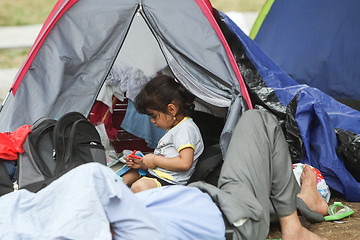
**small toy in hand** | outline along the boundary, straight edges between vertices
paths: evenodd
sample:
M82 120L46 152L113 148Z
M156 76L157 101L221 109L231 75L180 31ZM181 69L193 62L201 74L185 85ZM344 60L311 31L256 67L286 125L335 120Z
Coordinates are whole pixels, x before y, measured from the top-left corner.
M128 156L133 158L140 159L144 156L141 152L137 153L140 155L135 155L137 152L135 149L132 154L128 155Z
M134 150L133 153L128 155L128 156L132 158L140 159L145 156L142 153L142 152ZM116 171L116 174L120 176L121 176L127 172L130 168L128 166L124 165L123 167ZM139 169L138 170L139 174L143 176L145 176L147 174L147 170Z

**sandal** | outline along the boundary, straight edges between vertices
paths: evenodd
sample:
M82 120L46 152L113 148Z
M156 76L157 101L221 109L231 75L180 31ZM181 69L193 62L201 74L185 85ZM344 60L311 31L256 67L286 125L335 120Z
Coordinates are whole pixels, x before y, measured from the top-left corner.
M334 202L334 204L330 205L328 209L328 211L329 215L324 217L325 222L326 221L330 221L339 220L343 218L347 217L353 214L354 212L352 209L347 206L344 205L340 202ZM340 208L342 209L339 209Z
M307 220L312 223L319 223L324 221L324 218L322 214L312 211L301 198L297 197L296 196L297 207L298 209L301 213L306 219Z

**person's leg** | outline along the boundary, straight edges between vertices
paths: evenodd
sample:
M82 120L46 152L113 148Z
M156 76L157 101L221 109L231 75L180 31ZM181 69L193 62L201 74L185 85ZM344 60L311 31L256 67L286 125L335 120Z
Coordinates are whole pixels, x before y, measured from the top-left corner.
M115 187L119 188L117 190L122 192L121 198L116 197L110 198L108 202L104 205L104 209L111 225L112 230L113 234L113 239L117 240L124 239L144 239L144 236L149 239L162 239L162 230L157 219L153 216L143 204L137 199L133 193L128 187L123 184L119 184Z
M215 203L211 199L208 194L202 192L197 188L180 185L169 185L164 187L156 188L134 194L146 207L149 212L160 222L160 228L164 233L165 239L199 239L214 240L225 239L225 227L221 212ZM141 238L144 239L151 239L149 238Z
M130 186L139 179L139 174L138 169L131 169L123 175L122 176L123 181L128 187L132 187Z
M288 216L280 217L280 221L282 236L282 240L305 240L303 239L312 240L318 240L323 239L318 236L302 226L299 220L297 213L297 211L296 211Z
M260 208L261 214L260 218L249 218L243 225L238 228L245 239L255 238L254 239L266 238L269 228L269 213L270 209L269 199L270 199L283 227L283 232L288 233L288 227L291 226L302 231L306 230L301 227L299 220L294 221L293 215L297 217L296 206L296 196L300 189L292 172L291 160L290 156L285 138L276 118L268 112L255 110L250 110L244 113L234 130L226 155L220 176L218 187L236 197L252 203L247 208ZM238 189L242 189L241 193Z
M250 202L247 208L258 209L260 216L250 218L241 228L242 237L246 239L252 237L256 239L266 238L270 224L270 197L278 198L274 205L278 215L288 215L292 213L296 210L296 203L295 199L296 195L300 190L300 186L294 184L296 181L291 172L291 162L290 155L287 148L285 138L282 142L277 140L278 136L282 133L277 121L271 114L263 111L254 110L250 110L245 112L234 129L231 140L228 147L220 175L218 186L224 191L243 201ZM273 161L275 158L279 163Z

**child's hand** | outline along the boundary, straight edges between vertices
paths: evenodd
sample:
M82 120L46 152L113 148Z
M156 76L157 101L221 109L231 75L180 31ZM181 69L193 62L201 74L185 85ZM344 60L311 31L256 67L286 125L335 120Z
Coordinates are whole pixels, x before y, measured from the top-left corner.
M143 165L141 159L134 158L130 156L132 154L129 154L124 157L124 158L126 161L125 165L131 168L138 169L142 167Z
M157 155L153 154L146 154L141 160L143 165L144 165L148 168L155 168L157 166L156 163L156 159ZM136 159L139 160L141 159Z

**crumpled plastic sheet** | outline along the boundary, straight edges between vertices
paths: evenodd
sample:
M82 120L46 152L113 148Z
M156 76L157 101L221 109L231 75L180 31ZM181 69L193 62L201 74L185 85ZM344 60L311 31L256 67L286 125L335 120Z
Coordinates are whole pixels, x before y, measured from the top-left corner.
M339 144L338 148L336 150L337 154L341 156L344 161L345 165L348 170L359 183L360 181L360 136L353 132L341 129L336 128L335 130Z

